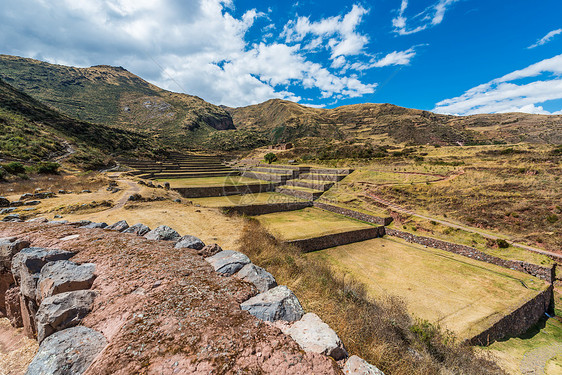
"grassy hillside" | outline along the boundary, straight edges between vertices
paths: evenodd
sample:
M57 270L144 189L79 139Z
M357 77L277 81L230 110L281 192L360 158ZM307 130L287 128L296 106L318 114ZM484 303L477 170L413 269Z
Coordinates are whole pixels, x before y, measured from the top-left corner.
M15 89L0 79L0 155L4 158L28 161L50 160L71 150L77 151L72 155L72 160L79 164L87 164L91 166L102 165L108 161L111 154L152 154L154 147L139 134L102 125L93 124L73 119L47 107L31 97Z
M401 143L454 145L459 143L470 144L505 142L562 143L562 116L548 116L517 113L467 116L452 116L436 114L426 111L404 108L389 104L361 104L345 106L332 109L319 109L307 107L292 102L275 99L259 104L246 107L228 109L237 128L261 131L272 143L295 141L302 143L307 139L334 140L363 143Z
M161 89L120 67L98 66L87 68L77 68L51 64L31 59L5 55L0 55L0 78L16 88L30 95L41 102L67 115L84 121L114 126L121 129L137 131L150 138L159 139L165 144L177 147L189 146L196 143L215 130L233 129L232 119L226 111L195 96L175 93Z

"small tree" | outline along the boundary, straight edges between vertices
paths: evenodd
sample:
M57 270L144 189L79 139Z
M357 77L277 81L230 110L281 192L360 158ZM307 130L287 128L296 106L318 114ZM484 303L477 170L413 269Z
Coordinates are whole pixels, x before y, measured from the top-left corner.
M273 153L270 152L264 156L264 160L269 164L277 160L277 156Z

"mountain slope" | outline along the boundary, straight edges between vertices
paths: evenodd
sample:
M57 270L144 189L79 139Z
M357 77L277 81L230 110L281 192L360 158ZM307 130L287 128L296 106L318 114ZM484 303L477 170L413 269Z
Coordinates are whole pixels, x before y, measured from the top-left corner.
M427 144L485 143L493 141L516 142L524 141L538 143L562 143L562 116L548 116L517 113L465 116L453 116L436 114L431 112L400 107L389 104L361 104L344 106L332 109L319 109L307 107L288 101L274 99L263 103L246 107L228 109L237 128L257 130L268 134L271 142L286 142L300 140L306 137L364 142L384 135L400 143Z
M86 162L92 166L101 165L108 161L110 154L151 154L155 147L140 135L132 132L72 119L48 107L29 96L17 90L0 79L0 155L4 158L35 161L40 160L50 160L65 153L70 145L77 151L73 157L75 162Z
M137 131L151 137L160 139L166 144L180 147L190 145L201 134L206 134L215 130L233 129L232 119L226 111L195 96L170 92L159 88L122 68L102 65L88 68L77 68L51 64L31 59L5 55L0 55L0 79L4 79L9 84L69 116L90 122L114 126L121 129Z

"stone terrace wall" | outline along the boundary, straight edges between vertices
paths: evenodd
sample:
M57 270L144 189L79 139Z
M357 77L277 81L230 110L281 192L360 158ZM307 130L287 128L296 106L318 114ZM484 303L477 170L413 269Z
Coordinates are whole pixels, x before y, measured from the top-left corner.
M359 220L385 226L390 224L394 220L390 217L380 217L374 216L359 212L353 210L327 204L318 202L314 202L314 207L315 207L332 212L348 217Z
M293 244L299 247L305 252L310 252L343 245L375 238L380 237L384 235L384 227L376 227L356 230L317 237L313 238L288 241L285 243Z
M278 184L252 184L250 185L226 186L204 187L175 188L172 190L176 191L185 198L196 198L211 197L242 194L257 193L273 191Z
M553 287L550 286L534 298L528 301L508 315L503 317L489 328L467 341L471 345L483 345L487 346L495 341L500 340L509 336L517 336L525 332L539 321L551 307L553 295Z
M286 202L284 203L276 203L268 204L250 205L221 207L222 210L228 213L236 213L250 216L259 215L277 212L292 211L306 208L312 206L312 202Z
M406 232L389 228L385 228L385 234L403 239L409 242L423 245L451 252L474 259L492 264L526 273L544 280L552 284L555 279L555 265L546 266L542 266L522 261L508 260L489 255L474 248L467 246L453 243L428 237L419 236Z

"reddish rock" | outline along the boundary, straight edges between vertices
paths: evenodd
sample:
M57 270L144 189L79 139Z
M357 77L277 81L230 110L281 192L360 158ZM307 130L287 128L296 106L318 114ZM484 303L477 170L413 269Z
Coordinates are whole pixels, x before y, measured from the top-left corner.
M11 325L18 328L23 326L23 322L21 313L20 300L20 291L19 287L14 287L7 290L5 294L6 317L10 320Z

